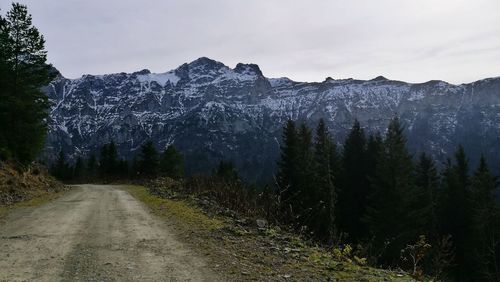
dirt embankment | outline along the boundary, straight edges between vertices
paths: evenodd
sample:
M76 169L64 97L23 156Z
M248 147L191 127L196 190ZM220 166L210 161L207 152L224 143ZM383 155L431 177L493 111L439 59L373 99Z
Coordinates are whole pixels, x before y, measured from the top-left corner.
M34 164L24 168L18 165L2 162L0 162L0 207L10 205L19 202L30 200L35 198L52 194L62 191L65 189L64 185L57 181L51 176L48 174L47 169L40 165Z

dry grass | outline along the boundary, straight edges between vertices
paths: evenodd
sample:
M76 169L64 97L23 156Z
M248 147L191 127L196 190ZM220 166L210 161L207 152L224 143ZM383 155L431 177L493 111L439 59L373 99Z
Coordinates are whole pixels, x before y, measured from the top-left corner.
M0 162L0 220L12 210L16 208L36 206L52 200L60 196L63 192L67 190L64 185L50 176L45 168L39 165L35 164L28 167L21 167L15 164L10 163Z
M45 168L39 165L32 165L28 167L20 167L14 164L0 162L0 206L11 205L18 202L22 202L42 196L48 193L56 193L64 190L65 189L64 185L50 176Z

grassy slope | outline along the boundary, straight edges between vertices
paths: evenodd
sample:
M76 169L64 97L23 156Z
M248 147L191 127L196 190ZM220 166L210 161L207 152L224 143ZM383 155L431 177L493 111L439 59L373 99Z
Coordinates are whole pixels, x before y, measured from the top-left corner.
M412 281L412 278L403 273L377 269L357 264L348 258L335 256L320 247L309 245L298 237L275 229L259 229L239 225L229 218L209 216L190 200L164 199L149 194L146 188L139 186L128 186L127 190L136 198L144 203L157 215L168 218L180 238L202 254L206 256L214 270L226 276L228 280L237 281L247 280L272 281Z

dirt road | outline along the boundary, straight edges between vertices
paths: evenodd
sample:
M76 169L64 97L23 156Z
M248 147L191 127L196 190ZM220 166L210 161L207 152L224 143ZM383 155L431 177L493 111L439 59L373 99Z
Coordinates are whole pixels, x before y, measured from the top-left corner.
M39 207L22 209L15 211L7 217L5 223L0 223L0 281L221 281L209 269L205 262L191 250L177 240L166 223L150 214L143 205L118 186L81 185L57 200Z

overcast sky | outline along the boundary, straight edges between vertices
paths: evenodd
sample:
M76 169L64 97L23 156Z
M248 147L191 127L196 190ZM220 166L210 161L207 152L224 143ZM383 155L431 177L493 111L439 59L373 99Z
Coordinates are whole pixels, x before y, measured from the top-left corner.
M488 77L500 76L500 0L305 0L301 1L285 0L37 0L19 0L27 5L36 25L45 36L49 59L66 77L75 78L87 73L96 74L137 71L146 68L154 72L164 72L202 56L210 57L233 67L239 62L258 64L266 77L287 77L300 81L322 81L325 77L370 79L380 75L393 79L417 82L439 79L454 83L462 83ZM11 1L0 0L2 13L9 9Z

